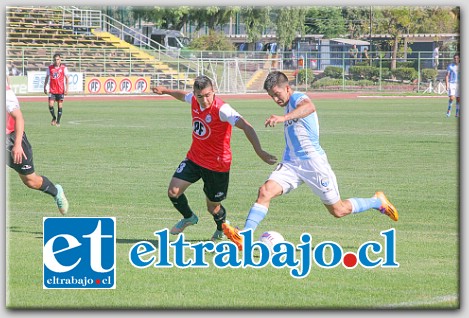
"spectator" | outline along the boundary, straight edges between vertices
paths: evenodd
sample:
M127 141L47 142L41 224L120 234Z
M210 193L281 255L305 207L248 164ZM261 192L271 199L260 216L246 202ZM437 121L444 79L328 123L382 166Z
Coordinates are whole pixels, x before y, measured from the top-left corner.
M371 61L370 57L368 53L368 49L366 48L365 48L362 53L362 62L366 62L369 66L370 65L370 61Z
M439 48L440 47L436 46L433 51L432 55L433 61L432 60L432 65L434 69L438 69L439 61Z
M11 75L13 76L17 76L21 75L21 73L14 64L11 64Z
M357 60L358 54L358 50L355 44L350 48L349 52L350 64L351 66L355 65Z

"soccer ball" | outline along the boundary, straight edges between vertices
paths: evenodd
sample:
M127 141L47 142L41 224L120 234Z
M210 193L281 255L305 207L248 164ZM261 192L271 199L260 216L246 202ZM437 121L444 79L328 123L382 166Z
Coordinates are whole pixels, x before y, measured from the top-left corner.
M286 241L285 240L284 237L279 233L275 231L266 231L260 236L259 241L263 242L264 244L268 246L271 251L272 249L272 248L275 244Z

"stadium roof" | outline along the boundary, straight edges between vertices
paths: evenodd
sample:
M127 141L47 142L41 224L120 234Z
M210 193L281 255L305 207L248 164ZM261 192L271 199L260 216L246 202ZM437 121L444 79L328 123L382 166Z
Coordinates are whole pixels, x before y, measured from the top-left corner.
M353 45L370 45L370 42L361 40L350 39L340 38L334 38L330 40L333 41L346 44Z

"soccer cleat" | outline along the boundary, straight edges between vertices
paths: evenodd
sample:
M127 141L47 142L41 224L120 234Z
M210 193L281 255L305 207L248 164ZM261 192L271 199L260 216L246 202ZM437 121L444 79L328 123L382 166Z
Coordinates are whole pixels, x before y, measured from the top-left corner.
M238 229L233 227L227 223L223 223L222 225L224 234L234 243L235 243L239 250L241 251L242 249L242 238L239 234L239 230Z
M54 197L54 201L55 201L61 214L64 215L68 212L69 204L67 199L65 196L64 191L61 185L57 184L56 187L58 191L57 195Z
M386 197L383 192L376 192L375 197L379 198L382 203L378 210L382 213L390 217L393 221L398 221L398 217L399 218L397 209L394 207Z
M58 127L60 127L60 123L58 122L56 122L55 126Z
M56 126L57 124L56 120L54 118L51 122L52 127L53 126Z
M198 218L194 213L192 216L188 218L184 218L174 225L170 232L172 235L176 235L183 232L185 228L191 225L194 225L198 223Z
M211 239L212 242L220 241L224 239L225 237L224 233L222 232L224 231L216 230L212 236Z
M226 237L223 232L223 230L219 230L217 229L212 236L211 241L213 242L220 241L226 238ZM229 224L231 223L227 220L225 220L225 223Z

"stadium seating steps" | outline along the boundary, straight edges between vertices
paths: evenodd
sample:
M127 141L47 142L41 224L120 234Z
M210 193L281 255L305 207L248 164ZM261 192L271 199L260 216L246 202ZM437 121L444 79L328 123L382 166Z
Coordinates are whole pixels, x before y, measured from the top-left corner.
M185 78L165 64L157 60L140 59L128 49L115 47L112 43L98 36L94 35L88 30L73 29L72 17L67 17L62 9L49 8L17 7L7 7L6 18L6 54L7 66L13 63L18 67L23 62L25 73L31 71L44 71L47 66L52 63L52 56L56 53L62 54L64 62L71 71L82 72L89 76L150 76L161 83L177 80Z

